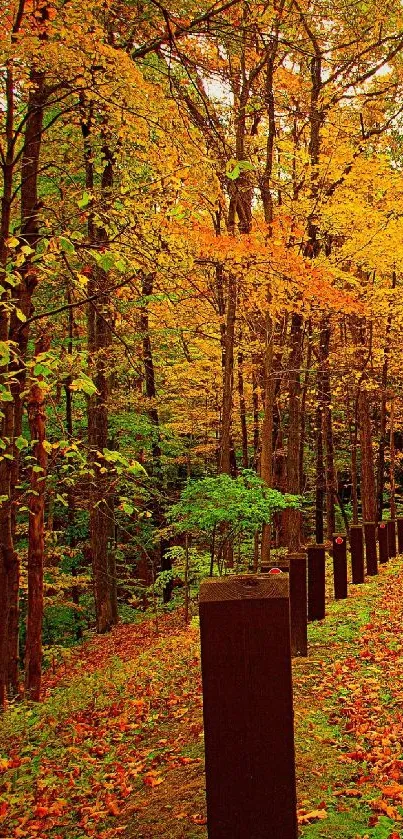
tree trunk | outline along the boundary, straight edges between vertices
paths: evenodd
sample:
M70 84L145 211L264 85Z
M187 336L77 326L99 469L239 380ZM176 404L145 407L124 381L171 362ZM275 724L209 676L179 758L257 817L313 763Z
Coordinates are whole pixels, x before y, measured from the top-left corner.
M291 351L289 361L289 402L287 460L287 492L298 495L300 491L300 431L301 427L300 408L301 391L300 372L303 349L303 323L301 315L293 313L292 319L290 341L291 339ZM286 542L291 553L297 551L300 545L301 537L301 512L296 509L287 509L284 515Z
M396 457L394 436L395 432L395 401L392 397L391 403L390 418L390 473L390 511L391 519L395 519L397 514L396 503L396 486L395 479Z
M324 518L323 514L324 510L325 484L325 472L324 467L323 444L322 417L322 405L318 394L318 404L316 408L316 476L315 503L315 536L317 544L322 544L324 540Z
M220 473L231 474L231 431L233 399L233 378L234 356L234 339L236 314L237 288L235 276L230 274L228 280L227 315L226 320L225 339L225 351L223 375L223 387L222 410L221 429L220 452Z
M140 322L143 346L143 359L146 397L149 401L148 414L154 428L154 432L151 446L153 465L153 472L157 484L155 497L152 501L151 508L157 527L163 527L163 513L160 501L160 495L162 487L161 450L160 444L159 417L156 401L156 389L154 364L149 324L148 303L147 298L153 294L155 275L151 273L143 276L142 283L142 291L143 301ZM172 571L172 561L166 553L166 540L160 539L156 564L163 571ZM163 603L168 603L172 597L173 583L171 579L163 588Z
M248 446L248 437L246 415L246 405L244 391L243 364L244 359L242 351L239 351L238 356L238 386L239 400L240 418L242 447L242 464L244 469L247 469L249 465Z
M43 595L44 539L44 517L47 465L47 454L44 446L46 435L45 390L43 386L43 380L41 376L31 384L28 402L28 415L31 439L34 443L33 448L34 465L31 470L30 492L29 501L28 562L28 600L25 668L25 690L27 698L36 701L40 700L42 651ZM35 356L48 350L50 345L50 336L40 338L35 347Z
M383 511L383 502L385 479L385 450L387 442L386 428L387 426L387 401L388 373L390 349L390 336L392 324L392 313L389 307L385 333L384 356L381 381L380 418L380 433L378 455L377 482L377 495L378 521L382 521ZM392 273L392 289L396 288L396 272Z
M322 412L324 431L324 437L326 452L325 460L326 464L326 503L327 525L327 538L331 540L336 528L335 521L335 498L337 495L337 484L334 461L334 450L333 431L331 407L331 386L329 366L329 357L331 332L329 320L325 319L322 324L321 333L320 351L322 371L321 382L323 413Z
M275 391L273 369L273 328L271 318L269 314L266 315L266 338L265 361L265 386L264 413L261 430L261 445L260 468L260 475L267 487L271 488L273 481L273 423L274 395ZM263 525L262 533L261 552L261 563L262 571L267 571L270 558L271 532L271 524L267 523Z
M108 406L109 384L107 363L108 359L108 350L112 341L112 334L107 320L110 315L108 294L109 280L108 273L99 266L95 266L89 282L88 294L101 293L95 305L92 301L88 307L87 321L88 353L90 368L97 391L88 400L88 432L89 458L91 470L90 489L90 537L97 633L109 632L113 624L112 609L111 582L109 564L108 545L111 509L109 496L108 475L101 471L98 454L108 447ZM82 131L84 142L84 155L86 171L86 187L93 191L94 183L93 155L91 145L91 136L93 115L91 106L87 111L82 101ZM103 209L106 210L110 202L113 183L113 155L106 141L102 147L103 167L101 182L101 198L103 202ZM94 246L106 248L109 244L108 236L104 228L95 223L91 211L88 223L88 232L90 241Z
M377 512L376 503L376 493L373 452L372 443L372 427L370 415L370 402L368 392L362 388L358 397L358 413L360 436L361 460L361 497L363 516L363 521L375 521Z
M13 309L10 318L4 316L1 321L1 340L13 340L16 353L10 368L14 374L10 389L13 400L5 403L2 433L7 446L4 454L10 455L11 460L6 458L0 465L0 494L7 497L8 501L2 504L0 514L0 541L1 545L0 580L7 574L7 582L1 590L8 594L4 610L4 624L0 632L0 702L4 691L4 675L8 693L12 696L17 695L19 678L19 558L14 549L16 489L19 479L19 453L14 447L14 439L21 434L23 405L21 395L25 388L26 375L25 363L29 334L29 326L22 325ZM20 284L12 293L15 305L28 318L32 310L32 296L37 284L37 274L32 260L39 238L38 214L40 207L38 196L39 167L45 98L45 77L43 72L32 69L30 75L30 90L28 98L24 140L21 161L21 204L20 208L21 226L20 240L22 245L29 245L33 252L26 257L19 271L21 278ZM3 268L7 257L7 248L3 238L10 220L9 215L11 204L9 190L13 175L13 165L11 157L7 165L2 208L1 252ZM40 15L46 20L48 10L45 4ZM12 131L12 121L8 126L8 132Z

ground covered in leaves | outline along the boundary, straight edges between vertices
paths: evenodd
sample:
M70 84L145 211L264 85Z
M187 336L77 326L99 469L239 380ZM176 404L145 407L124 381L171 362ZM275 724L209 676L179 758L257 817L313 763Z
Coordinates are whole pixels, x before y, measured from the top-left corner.
M160 618L158 632L153 621L118 628L111 636L95 639L74 652L70 659L45 678L45 700L40 706L18 706L5 714L0 731L0 837L18 839L109 839L120 836L124 839L206 839L201 696L197 624L185 628L180 614ZM326 621L309 626L310 659L294 661L294 693L300 830L302 839L403 839L403 557L382 568L380 576L361 586L351 587L349 600L330 604Z

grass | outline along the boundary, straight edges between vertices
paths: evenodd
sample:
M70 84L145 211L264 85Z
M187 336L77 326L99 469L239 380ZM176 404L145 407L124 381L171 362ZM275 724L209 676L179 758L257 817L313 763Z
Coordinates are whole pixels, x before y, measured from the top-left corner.
M158 635L152 623L120 628L110 638L97 639L62 666L54 678L50 674L45 701L39 706L18 705L4 716L0 742L0 835L20 839L116 839L206 839L201 695L197 620L186 630L176 616L163 620ZM293 661L295 730L299 807L301 839L393 839L400 836L400 807L403 797L389 800L383 791L385 784L400 783L388 767L400 756L400 707L403 695L399 680L403 653L399 630L403 619L400 590L403 560L399 558L362 586L352 587L348 601L330 602L325 621L309 625L309 658ZM311 813L326 814L326 818L309 818Z

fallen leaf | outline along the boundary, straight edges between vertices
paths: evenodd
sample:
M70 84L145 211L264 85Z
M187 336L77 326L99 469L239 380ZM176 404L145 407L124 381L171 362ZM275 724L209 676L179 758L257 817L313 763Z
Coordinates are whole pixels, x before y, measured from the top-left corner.
M191 820L194 824L201 825L206 825L207 823L207 818L206 818L199 814L197 814L191 816Z
M298 816L298 822L301 824L307 824L314 821L318 820L322 820L327 818L327 812L321 809L319 810L315 810L305 814Z

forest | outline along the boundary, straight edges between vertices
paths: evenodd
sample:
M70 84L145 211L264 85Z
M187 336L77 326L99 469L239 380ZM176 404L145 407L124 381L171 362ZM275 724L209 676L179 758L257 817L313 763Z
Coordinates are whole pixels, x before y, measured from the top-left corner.
M267 572L311 544L331 546L335 533L350 540L350 527L403 517L403 6L393 0L53 0L0 0L0 836L57 839L205 836L200 715L198 592L205 578ZM296 710L297 777L314 779L299 799L299 822L303 837L399 839L403 810L403 763L400 759L402 682L399 673L400 627L399 576L403 561L399 554L345 601L330 605L328 619L309 627L312 658L292 664ZM187 810L186 797L173 817L163 793L163 768L174 773L178 787L190 784L194 813ZM361 781L332 754L346 735L343 748L360 767ZM315 740L307 766L298 771L298 742L307 735ZM323 760L333 792L330 809L313 760ZM327 705L340 688L344 711ZM144 822L149 794L156 815ZM328 557L326 593L332 599Z

